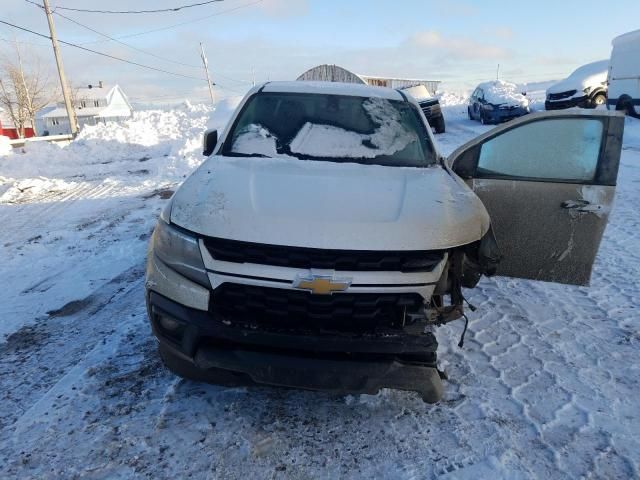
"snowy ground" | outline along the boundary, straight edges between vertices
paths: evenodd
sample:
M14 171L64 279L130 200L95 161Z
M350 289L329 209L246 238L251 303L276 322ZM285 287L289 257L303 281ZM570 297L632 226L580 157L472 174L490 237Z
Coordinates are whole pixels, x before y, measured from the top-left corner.
M64 149L51 145L28 146L26 153L0 157L0 365L0 478L243 478L580 478L626 479L640 476L640 369L636 318L640 288L638 274L640 263L640 121L628 119L616 204L598 257L591 288L578 288L507 279L486 279L468 295L479 311L473 313L464 349L456 348L462 324L439 329L440 358L449 375L444 402L427 406L413 393L386 390L375 396L339 396L270 388L228 389L179 380L162 367L146 320L143 299L143 269L146 244L156 216L177 184L200 162L200 138L210 113L205 107L189 106L170 112L140 112L127 126L86 129L79 140ZM466 119L466 109L455 96L443 95L448 133L437 137L445 153L488 128ZM221 108L210 123L218 125L229 109Z

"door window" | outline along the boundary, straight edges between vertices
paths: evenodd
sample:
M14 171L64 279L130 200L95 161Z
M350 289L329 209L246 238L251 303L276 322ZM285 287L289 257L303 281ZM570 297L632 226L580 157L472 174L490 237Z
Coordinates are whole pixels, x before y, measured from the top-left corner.
M530 179L553 180L576 182L592 181L595 177L603 134L603 125L600 119L586 118L560 118L534 122L509 130L489 140L482 144L475 178L498 178L502 177Z

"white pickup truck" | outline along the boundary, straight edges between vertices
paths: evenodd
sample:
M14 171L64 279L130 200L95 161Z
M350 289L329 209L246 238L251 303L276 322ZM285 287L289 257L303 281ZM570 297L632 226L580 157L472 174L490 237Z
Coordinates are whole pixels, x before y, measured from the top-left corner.
M431 327L465 317L463 287L474 287L483 275L496 275L587 285L614 195L624 122L621 113L604 111L547 112L528 115L485 133L446 158L440 154L419 104L401 91L360 85L314 82L272 82L253 88L239 105L222 136L213 131L206 133L204 151L209 158L181 185L162 214L151 240L147 266L146 297L150 322L166 366L189 378L225 383L249 381L298 388L373 393L385 387L417 391L426 402L440 400L443 387L436 361L437 342Z
M601 105L606 105L607 99L607 74L609 63L608 59L583 65L573 72L566 78L550 86L546 92L545 110L549 110L564 109L573 107L590 108L595 108Z

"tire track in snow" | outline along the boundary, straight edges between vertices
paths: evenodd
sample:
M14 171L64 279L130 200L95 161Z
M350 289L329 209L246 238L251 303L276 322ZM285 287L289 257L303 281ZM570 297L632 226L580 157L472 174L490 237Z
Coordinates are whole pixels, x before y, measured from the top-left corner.
M40 320L36 325L24 327L8 337L6 342L0 345L0 382L4 394L0 407L0 427L4 429L9 428L35 404L45 397L55 386L93 347L98 342L103 342L105 338L118 331L118 320L136 305L143 303L141 293L139 298L130 296L131 291L140 291L143 283L143 267L139 265L124 272L85 299L87 306L77 314L54 316ZM65 349L65 354L61 356L60 349Z
M9 244L22 243L28 240L59 226L65 225L64 211L80 200L90 200L104 198L116 187L112 184L102 184L82 183L65 192L62 197L47 197L49 196L31 198L30 203L13 206L9 205L0 205L0 221L4 227L4 234L1 240L2 244Z

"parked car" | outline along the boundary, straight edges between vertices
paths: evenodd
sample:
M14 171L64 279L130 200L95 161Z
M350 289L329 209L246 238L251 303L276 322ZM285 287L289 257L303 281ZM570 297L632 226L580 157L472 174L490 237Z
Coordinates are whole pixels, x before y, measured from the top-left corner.
M624 122L622 113L605 111L537 112L496 128L462 146L446 159L437 149L432 132L416 100L396 90L352 84L308 82L272 82L250 89L219 138L216 130L205 133L204 154L210 157L181 185L163 211L151 239L146 274L146 297L149 319L166 366L186 378L229 384L250 382L345 393L374 393L383 387L417 391L427 403L440 400L443 387L437 364L437 342L431 327L464 318L464 287L472 289L483 275L498 275L586 286L614 197Z
M640 116L640 29L617 37L612 42L612 50L608 75L609 96L606 106L610 109L621 110L632 116Z
M405 93L409 94L415 98L423 112L429 124L434 130L437 135L445 132L445 122L439 102L440 101L430 93L424 85L418 85L401 90Z
M507 81L496 80L479 84L470 97L468 108L468 113L469 119L479 120L482 124L496 124L516 118L526 114L530 113L529 105L529 101L523 94L519 93L516 85Z
M607 96L607 73L609 61L603 60L584 65L580 67L573 72L566 78L554 84L546 90L545 110L563 109L572 107L591 108L606 104Z

